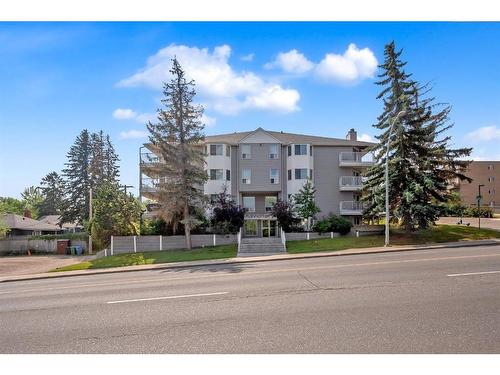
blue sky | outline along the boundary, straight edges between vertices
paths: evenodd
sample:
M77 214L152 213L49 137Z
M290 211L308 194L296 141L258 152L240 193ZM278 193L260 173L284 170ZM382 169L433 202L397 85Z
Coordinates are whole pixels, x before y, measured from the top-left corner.
M38 184L41 178L52 170L60 171L64 166L68 149L82 128L109 133L121 159L121 181L129 185L138 186L138 148L144 141L145 121L151 118L159 105L161 80L167 79L168 60L175 54L197 82L198 101L206 106L206 134L252 130L259 126L267 129L339 137L343 137L352 126L366 139L377 134L372 126L381 110L381 102L375 98L380 89L375 84L378 63L382 62L384 44L392 40L404 49L403 58L408 61L407 69L417 81L434 83L433 93L440 101L452 104L453 140L456 146L473 146L475 159L500 159L497 143L500 139L500 70L498 64L500 53L500 23L353 23L347 22L301 23L212 23L208 22L186 23L105 23L90 22L86 23L0 23L0 196L18 196L25 187Z

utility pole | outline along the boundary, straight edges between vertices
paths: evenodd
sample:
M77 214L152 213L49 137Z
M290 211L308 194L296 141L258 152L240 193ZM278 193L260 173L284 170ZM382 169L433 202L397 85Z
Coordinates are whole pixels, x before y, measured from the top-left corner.
M481 214L480 210L481 196L481 187L486 186L483 184L479 184L478 187L477 205L478 209L478 229L482 228L481 227Z
M92 238L91 234L92 230L92 194L92 187L90 187L89 192L89 244L88 251L89 249L89 254L92 254L93 251L92 246Z
M127 195L127 188L131 188L135 187L131 185L126 185L127 184L123 185L119 185L124 188L125 195L126 193Z

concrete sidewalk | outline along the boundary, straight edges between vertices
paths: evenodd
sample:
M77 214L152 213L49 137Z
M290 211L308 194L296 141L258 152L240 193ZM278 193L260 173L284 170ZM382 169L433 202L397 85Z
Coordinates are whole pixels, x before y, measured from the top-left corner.
M288 254L283 254L267 256L246 257L182 262L129 266L112 268L57 272L22 275L12 275L5 277L0 277L0 282L58 278L65 277L79 276L139 271L178 268L209 266L233 264L285 260L326 257L367 254L435 249L439 249L463 247L492 246L496 246L500 245L500 240L492 239L488 240L464 241L443 243L441 244L435 243L431 244L403 246L379 247L350 249L335 251L327 251L310 253Z

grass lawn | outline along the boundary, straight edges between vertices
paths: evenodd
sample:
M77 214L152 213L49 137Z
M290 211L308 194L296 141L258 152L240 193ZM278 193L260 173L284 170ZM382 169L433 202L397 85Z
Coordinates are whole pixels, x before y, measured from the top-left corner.
M462 226L454 225L437 225L437 226L424 230L407 234L404 230L391 228L390 241L392 245L410 245L432 243L454 242L464 240L475 240L496 238L500 238L500 231ZM308 240L294 241L287 242L287 253L300 253L322 251L333 251L353 248L376 247L384 245L384 235L375 235L377 236L351 237L339 237L331 239Z
M163 263L186 261L231 258L237 255L237 244L193 249L189 251L185 250L147 252L139 253L119 254L77 264L63 267L52 270L52 272L104 268ZM500 231L453 225L439 225L428 229L407 234L401 229L391 229L391 245L404 245L461 241L500 238ZM332 239L328 238L316 240L287 241L287 253L302 253L322 251L334 251L347 249L384 246L384 235L352 237L337 237Z
M78 270L92 269L116 267L139 265L174 262L229 258L236 257L237 251L237 244L225 245L212 247L198 248L191 250L182 250L162 251L120 254L114 255L59 268L51 271L52 272Z

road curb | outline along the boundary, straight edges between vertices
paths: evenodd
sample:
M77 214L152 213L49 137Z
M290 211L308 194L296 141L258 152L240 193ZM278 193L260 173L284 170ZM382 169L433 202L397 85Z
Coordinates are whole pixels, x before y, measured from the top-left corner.
M487 246L496 246L500 245L500 240L480 240L467 242L469 241L440 244L419 245L408 247L370 248L338 250L340 251L305 253L291 254L238 258L225 258L229 261L218 260L210 261L197 261L168 263L164 263L153 265L145 265L129 266L135 268L114 267L116 268L75 271L68 271L60 272L14 276L0 279L0 283L19 281L36 280L58 278L105 274L157 270L228 265L234 264L278 261L313 258L342 256L375 254L424 250Z

